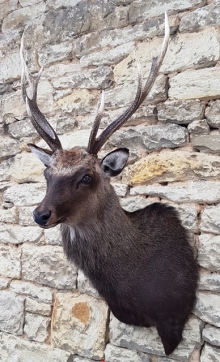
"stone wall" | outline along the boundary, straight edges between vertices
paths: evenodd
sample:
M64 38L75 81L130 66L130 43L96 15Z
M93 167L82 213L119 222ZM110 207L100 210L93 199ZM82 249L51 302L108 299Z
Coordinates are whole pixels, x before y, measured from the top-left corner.
M220 152L220 62L220 0L108 0L0 0L0 178L1 206L0 219L0 360L4 362L85 362L101 360L108 362L153 362L182 361L199 362L220 361ZM133 210L158 200L174 205L179 210L183 224L194 236L194 246L197 254L201 272L196 306L183 334L183 341L169 359L165 357L163 349L155 329L136 328L122 324L110 314L106 305L99 297L81 272L67 262L63 254L59 229L42 230L33 222L32 211L45 194L45 183L42 173L43 167L26 146L28 142L43 144L28 119L21 96L19 48L21 35L24 31L25 46L29 66L33 72L39 70L39 64L44 65L44 70L39 87L38 103L43 113L56 129L64 147L68 149L75 145L86 146L90 128L94 118L101 89L106 89L106 102L102 128L123 111L133 99L136 85L136 67L132 52L135 46L146 76L149 70L152 56L158 55L164 31L164 10L168 11L171 33L169 49L156 82L148 98L124 128L113 135L100 154L105 154L108 150L118 146L128 147L131 152L130 162L122 176L114 180L113 184L125 209Z

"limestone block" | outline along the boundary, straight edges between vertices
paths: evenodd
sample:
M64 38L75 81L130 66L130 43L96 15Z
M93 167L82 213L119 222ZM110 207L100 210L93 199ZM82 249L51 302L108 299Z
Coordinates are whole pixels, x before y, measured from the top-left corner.
M72 358L67 361L68 362L92 362L92 360L90 359L80 357L76 355L73 355L72 357L72 354L70 358Z
M5 160L0 162L0 177L1 181L9 181L10 179L10 168L13 163L13 158L9 158Z
M99 294L97 290L95 289L90 281L80 269L79 269L78 273L77 282L77 289L78 289L80 293L85 293L94 297L97 298L99 297Z
M47 286L54 287L60 289L74 289L76 284L77 271L74 265L69 263L64 256L62 247L58 246L49 245L41 246L32 246L31 249L29 244L23 244L22 249L22 275L24 279L42 284Z
M215 348L205 343L205 345L202 352L201 357L201 362L203 362L218 361L220 358L220 352L219 348Z
M50 9L54 9L54 10L59 8L63 6L69 7L72 6L72 7L77 5L81 0L48 0L47 3L47 7Z
M210 101L208 108L207 106L205 113L207 120L208 123L211 127L216 128L220 128L220 100Z
M17 221L17 212L15 207L13 207L9 209L0 209L0 223L16 223Z
M36 5L36 1L34 5L29 6L16 10L12 12L3 19L2 30L3 34L9 30L16 29L23 27L22 28L32 19L40 15L45 12L46 8L46 4L42 1L37 4Z
M198 231L198 221L197 216L199 212L199 208L194 204L181 204L181 205L161 200L163 202L174 207L178 211L180 220L181 220L182 224L186 229L194 231Z
M178 101L174 100L172 101L167 101L163 103L159 103L157 106L158 116L158 120L160 121L167 122L171 122L179 124L187 124L193 121L194 120L198 120L203 118L204 116L204 111L205 107L203 103L199 100L192 100Z
M17 335L22 335L23 331L24 315L24 298L20 296L19 296L12 292L7 290L8 291L0 291L0 316L1 314L0 322L0 330L4 332L11 333Z
M115 345L115 346L127 348L130 350L135 350L141 352L155 354L161 356L166 356L159 336L158 335L155 327L146 328L140 327L136 327L124 324L120 322L114 317L111 314L110 325L110 343ZM200 329L202 322L198 319L194 317L191 317L185 326L183 333L183 337L182 341L177 348L169 357L175 359L179 361L186 361L190 356L196 347L198 347L201 343Z
M28 340L33 340L37 342L45 342L48 336L48 332L47 330L50 322L50 318L30 313L26 313L25 317L24 332Z
M8 137L1 138L0 149L0 158L8 157L16 155L19 151L19 143L15 140Z
M56 44L47 44L39 50L39 63L45 65L43 66L48 66L53 63L56 62L66 61L66 60L71 58L72 52L72 43L68 41ZM44 72L44 76L45 74L47 72Z
M109 145L116 147L126 147L130 149L140 148L144 148L150 150L159 150L162 148L174 148L183 146L187 143L188 139L188 133L186 129L180 126L172 124L165 124L161 125L152 125L147 126L143 125L135 126L131 128L130 127L123 130L120 130L113 134L109 140Z
M7 0L7 4L6 6L6 1L2 0L4 1L0 1L0 10L1 18L3 19L6 15L12 11L16 10L17 8L17 0Z
M6 289L8 286L10 282L10 279L4 277L0 277L0 289L3 290L1 289Z
M43 233L41 229L37 226L30 226L24 227L16 225L2 224L0 224L0 239L2 243L6 243L19 244L25 242L35 242L39 240Z
M31 206L29 207L20 207L19 210L19 224L22 226L36 226L36 224L33 218L33 212L36 207L37 206Z
M44 180L43 172L45 168L45 167L42 163L36 156L31 153L27 152L23 152L22 154L19 154L15 156L14 161L10 169L11 176L13 180L19 183L32 182L43 182Z
M220 208L220 204L215 205L217 206L206 206L201 216L201 221L200 228L202 231L209 232L216 234L220 234L220 223L219 218Z
M22 120L16 120L8 126L8 131L9 135L15 138L19 139L25 137L36 137L37 135L37 133L32 124L30 120L31 119L26 119Z
M88 144L90 134L90 130L81 130L77 131L74 132L59 136L61 142L63 146L66 150L69 150L76 146L86 147Z
M120 199L120 203L123 209L124 209L127 211L132 212L145 207L155 202L159 202L160 201L159 198L150 198L152 197L146 198L138 196L133 197L129 196L131 197L128 197Z
M86 89L75 89L69 95L65 96L57 101L56 104L61 110L65 112L69 112L78 111L82 109L87 113L90 109L95 99L95 98L94 94L93 94Z
M140 22L146 19L146 18L155 17L161 15L163 15L165 11L169 12L176 11L177 9L177 4L175 0L161 0L158 2L153 1L155 0L149 0L151 1L144 2L141 0L137 0L133 1L129 8L129 23L134 24L132 23ZM205 5L207 3L203 0L192 0L182 1L182 0L178 2L178 11L181 11L186 10Z
M196 120L191 122L188 126L188 130L190 134L195 135L205 134L206 135L210 133L210 129L208 124L206 120L205 119L203 120Z
M50 316L51 314L51 305L49 304L43 303L38 301L38 300L28 297L26 298L25 309L26 311L32 313L34 313L46 316ZM45 320L44 322L46 322Z
M27 341L22 338L17 337L10 334L0 333L0 348L1 362L7 362L17 360L15 361L30 362L66 362L70 354L63 350L52 348L45 344L39 343L32 341ZM7 348L4 347L7 346Z
M105 351L105 362L121 362L121 361L125 362L129 362L133 361L138 362L150 362L151 360L150 356L143 353L130 350L116 347L110 344L107 344Z
M201 266L212 271L220 271L220 254L219 249L220 235L204 234L200 234L199 239L198 261L198 262Z
M220 135L212 134L208 135L199 135L194 136L192 141L193 147L201 151L205 152L220 153Z
M184 15L181 19L180 24L180 32L188 32L197 31L200 29L204 29L204 27L211 26L217 26L220 24L219 19L220 10L219 7L219 0L215 0L206 6L204 6ZM207 5L203 3L202 5Z
M209 181L197 180L183 183L181 182L173 183L169 185L164 185L164 186L156 184L147 186L136 186L130 189L130 196L142 195L159 196L157 197L168 199L175 202L191 202L206 203L211 204L220 202L219 181Z
M7 207L7 204L13 204L16 206L28 206L37 204L41 202L45 195L45 185L41 184L23 184L19 185L14 185L10 187L4 192L3 197L3 206Z
M199 286L199 290L203 290L216 292L220 292L220 274L214 273L201 272L200 274L199 283L198 288Z
M19 0L20 5L23 7L24 7L36 4L36 3L40 3L42 1L40 0Z
M10 82L20 77L20 64L19 51L12 53L6 53L4 57L1 57L0 64L2 77L1 78L1 82ZM1 9L1 5L0 7Z
M45 229L44 232L45 240L47 244L56 245L62 245L62 238L60 230L60 225L58 225L54 227L49 229Z
M53 296L52 291L50 288L40 285L25 281L13 280L10 285L10 289L16 293L32 297L44 303L47 303L51 304L53 300Z
M170 98L173 99L183 100L190 99L197 99L197 98L206 100L220 97L220 84L215 80L220 78L220 67L215 67L213 68L209 68L193 70L187 70L183 72L177 74L170 78L170 87L168 93Z
M217 327L220 327L220 295L212 293L200 291L197 294L197 298L195 307L194 308L194 312L200 319Z
M11 117L22 118L25 113L25 105L21 96L21 92L19 91L15 91L17 92L12 92L3 94L2 99L2 106L0 111L4 117L5 116L10 115Z
M94 65L98 66L103 65L112 65L118 63L132 51L134 46L133 42L131 42L124 44L120 45L115 48L105 51L107 50L102 50L86 55L82 56L80 59L80 63L82 67L86 67Z
M113 186L115 191L118 196L118 197L122 197L126 196L126 195L128 189L128 185L120 183L114 182L113 181L112 186Z
M79 295L79 293L58 293L56 297L52 320L52 342L54 346L76 354L94 359L99 359L103 358L105 346L105 341L106 325L108 314L108 309L106 304L102 300L93 298L86 295Z
M220 162L220 157L216 155L206 155L206 157L201 153L196 152L163 150L159 153L152 153L136 162L132 165L128 166L125 170L127 181L130 185L145 184L156 182L165 182L184 181L192 179L211 179L218 178L220 170L219 166ZM162 131L161 136L162 138Z
M212 345L219 347L220 345L220 329L207 324L203 330L202 334L203 340L211 344Z
M0 274L4 276L4 277L15 278L20 278L21 272L20 257L21 259L21 248L10 245L8 245L0 244Z

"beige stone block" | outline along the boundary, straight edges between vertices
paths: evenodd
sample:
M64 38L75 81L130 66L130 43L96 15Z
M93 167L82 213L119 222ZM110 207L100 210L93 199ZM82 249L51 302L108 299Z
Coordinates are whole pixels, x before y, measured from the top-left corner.
M65 350L74 354L75 353L81 356L96 359L100 359L104 357L105 341L106 325L108 314L108 308L104 301L85 295L81 295L78 293L58 293L56 297L52 319L52 342L54 346Z
M21 226L8 224L2 224L4 223L0 224L0 239L2 243L21 244L19 243L28 242L33 242L31 243L38 241L41 236L42 236L43 232L38 226L24 226L26 227Z
M24 297L16 295L16 294L10 291L6 290L0 292L0 330L9 333L17 335L22 335L23 331L24 313Z
M41 343L45 342L48 337L48 327L50 322L50 318L30 313L26 313L25 317L24 332L28 340L33 340Z
M194 310L194 312L200 319L217 327L220 327L220 295L212 293L200 291L197 293L197 297L196 304Z
M45 195L45 184L22 184L20 185L14 185L10 187L4 192L3 197L3 206L6 207L9 205L13 204L16 206L28 206L37 204L41 202Z
M53 296L52 291L50 288L40 285L34 284L34 283L21 280L13 280L10 285L10 289L16 293L32 297L44 303L48 303L51 304L53 300Z
M167 150L159 153L153 153L131 165L125 169L128 182L130 185L145 184L156 182L169 182L200 179L200 178L207 179L214 179L220 177L220 170L219 166L220 162L220 156L207 154L206 157L201 153L185 151L175 151Z
M197 98L206 100L220 97L220 83L215 80L220 78L220 67L212 67L214 68L209 68L194 70L188 70L180 73L170 78L170 86L168 94L171 99L177 99L181 100L190 99L197 99Z
M11 176L13 180L19 183L34 182L42 182L45 180L43 174L45 167L42 163L36 156L31 153L25 152L21 154L16 155L14 159L14 163L11 165L10 170Z
M21 265L20 261L21 255L21 249L22 248L11 245L0 244L0 275L11 278L20 278L21 272Z
M72 93L58 100L56 103L59 108L66 112L71 112L74 110L78 110L81 108L85 108L91 107L92 103L95 99L95 96L90 92L86 89L76 89L72 91Z
M40 301L33 298L28 297L26 298L25 309L26 311L32 313L34 313L46 316L50 316L51 314L51 306L52 305L41 302Z

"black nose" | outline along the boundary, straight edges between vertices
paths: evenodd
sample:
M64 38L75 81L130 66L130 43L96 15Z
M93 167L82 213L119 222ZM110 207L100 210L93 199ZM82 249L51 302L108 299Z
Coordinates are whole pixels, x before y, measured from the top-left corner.
M33 213L34 221L40 225L44 226L45 225L46 225L51 215L51 211L47 211L47 212L40 213L36 210L35 209Z

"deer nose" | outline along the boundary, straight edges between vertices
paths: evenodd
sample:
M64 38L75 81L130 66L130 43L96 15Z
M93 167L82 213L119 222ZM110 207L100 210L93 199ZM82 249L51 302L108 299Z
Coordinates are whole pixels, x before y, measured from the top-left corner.
M40 213L36 210L35 209L33 213L34 221L40 225L44 226L45 225L46 225L51 215L51 211L44 212Z

